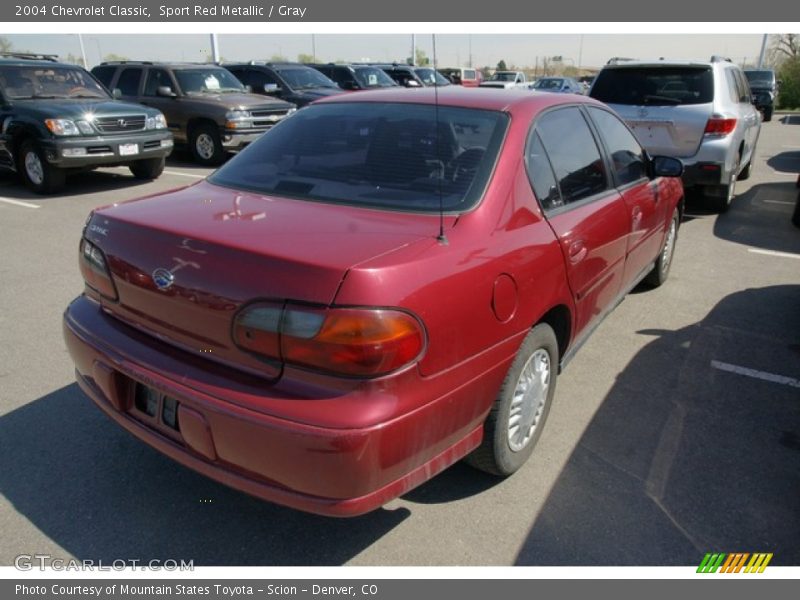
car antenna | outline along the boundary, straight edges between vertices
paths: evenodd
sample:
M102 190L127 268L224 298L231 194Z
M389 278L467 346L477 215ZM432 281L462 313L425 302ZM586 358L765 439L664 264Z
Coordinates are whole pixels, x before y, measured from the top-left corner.
M438 87L434 77L434 95L436 155L441 165L441 171L439 175L437 188L439 199L439 233L436 239L441 245L448 245L449 242L444 232L444 213L443 200L442 179L445 175L445 169L440 150L439 112L438 99ZM438 65L436 49L436 34L432 33L433 66L435 71Z

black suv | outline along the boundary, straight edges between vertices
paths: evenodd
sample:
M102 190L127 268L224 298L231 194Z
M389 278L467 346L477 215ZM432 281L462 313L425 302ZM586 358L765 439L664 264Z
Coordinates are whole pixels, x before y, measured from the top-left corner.
M313 64L309 65L337 83L340 88L350 91L394 87L398 85L381 68L372 65L356 64L349 65L328 63L329 64Z
M744 73L749 83L753 101L757 109L762 112L764 121L771 121L773 113L775 101L778 89L778 84L774 71L769 69L745 69Z
M377 64L376 62L375 66L379 66L385 72L397 83L402 86L407 87L446 86L452 83L432 67L422 67L395 63L391 64Z
M0 57L0 116L2 123L0 134L0 168L19 172L26 185L36 193L53 193L64 186L66 174L71 170L85 170L100 166L127 165L137 179L154 179L162 173L166 156L171 152L173 143L163 115L158 110L115 100L86 70L74 65L59 63L54 55L3 53Z
M110 89L122 97L159 109L165 115L169 129L174 134L176 143L187 144L196 162L209 166L221 163L227 151L238 151L257 138L289 114L295 111L294 105L277 99L268 98L250 93L232 73L217 64L157 63L142 61L116 61L103 63L93 68L92 73Z
M250 87L253 93L275 96L281 99L294 104L300 108L320 98L345 93L336 83L317 70L304 64L296 63L272 63L251 61L250 63L227 64L223 65L245 85Z

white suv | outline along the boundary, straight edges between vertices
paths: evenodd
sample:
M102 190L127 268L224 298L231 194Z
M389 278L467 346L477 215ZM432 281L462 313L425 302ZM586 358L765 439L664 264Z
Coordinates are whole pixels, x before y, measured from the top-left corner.
M599 73L588 95L610 105L629 125L651 155L668 155L680 158L685 166L683 181L685 187L702 186L705 195L715 198L720 212L727 210L734 196L737 179L749 178L761 124L760 114L754 106L748 82L741 69L727 59L713 57L707 62L668 60L642 61L612 59Z

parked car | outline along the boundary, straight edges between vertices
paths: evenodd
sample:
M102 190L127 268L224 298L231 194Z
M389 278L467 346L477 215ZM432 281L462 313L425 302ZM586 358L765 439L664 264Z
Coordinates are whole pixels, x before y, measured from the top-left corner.
M115 61L102 63L92 69L92 73L105 85L123 98L159 109L164 115L177 143L186 144L196 162L203 165L219 165L228 152L241 150L285 117L295 111L295 105L283 101L249 93L239 81L227 70L215 64L159 63L143 61Z
M183 464L221 482L273 502L328 515L354 515L373 510L432 477L463 457L479 469L504 477L521 468L534 450L554 398L557 377L581 344L630 289L643 280L657 286L668 278L683 204L680 160L648 156L624 123L606 106L585 97L436 88L358 93L322 99L293 115L202 182L182 189L95 210L84 228L78 255L86 289L66 310L63 330L81 387L103 412L140 439Z
M253 93L273 96L302 108L311 102L323 97L345 93L336 83L318 71L304 64L296 63L271 63L251 61L247 63L226 64L223 66L236 76L242 84L249 87Z
M0 169L18 172L26 186L36 193L54 193L63 187L68 173L103 166L127 165L135 177L141 179L155 179L163 172L165 158L172 150L172 136L166 128L164 116L157 110L116 100L85 70L74 65L59 63L54 55L3 53L0 57L0 99L2 103L2 130L0 134Z
M678 60L637 61L629 60L611 62L603 67L590 90L590 96L607 103L625 119L649 152L679 157L685 164L683 182L686 187L700 186L704 193L714 199L720 213L727 210L734 196L737 180L749 177L761 126L760 115L753 105L747 80L739 67L728 60L716 56L705 62Z
M556 93L566 93L583 94L583 86L574 79L569 77L540 77L530 88L536 91Z
M775 102L778 91L778 82L774 70L768 69L745 69L744 73L748 81L752 95L754 103L757 109L762 112L764 121L771 121L774 109Z
M469 68L441 68L437 70L454 85L461 85L464 87L478 87L483 80L483 76L480 70Z
M431 67L420 67L395 63L393 64L375 64L382 69L398 84L405 87L415 87L442 86L451 85L450 81L443 76Z
M397 86L398 84L392 79L379 67L371 65L354 65L328 63L330 64L315 64L309 65L337 83L343 90L354 91Z
M524 72L520 71L497 71L488 79L480 83L480 87L499 88L503 89L520 88L526 88L530 85Z

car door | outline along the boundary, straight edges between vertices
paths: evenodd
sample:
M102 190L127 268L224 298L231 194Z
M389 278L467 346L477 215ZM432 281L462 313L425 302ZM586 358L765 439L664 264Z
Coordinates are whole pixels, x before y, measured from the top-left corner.
M575 330L577 335L588 332L614 304L621 292L630 222L625 204L620 194L612 184L600 148L582 111L576 105L548 111L538 118L529 136L526 151L526 162L531 183L548 221L562 248L569 284L576 305Z
M180 108L180 101L178 97L171 98L158 95L157 91L159 87L166 86L170 87L175 94L179 92L176 84L168 71L162 68L150 67L147 71L141 98L141 103L158 109L165 115L168 127L178 141L187 142L185 123L185 118Z
M750 161L757 142L760 131L761 116L753 103L751 90L748 82L742 71L737 68L733 71L737 82L737 87L739 95L739 102L740 118L745 122L745 130L744 134L745 146L741 161L741 167L743 167Z
M665 231L667 200L659 193L658 180L651 180L648 174L646 154L628 127L611 111L590 105L587 111L607 154L613 183L621 195L630 221L630 231L626 248L626 260L623 286L630 287L647 272L660 251Z

